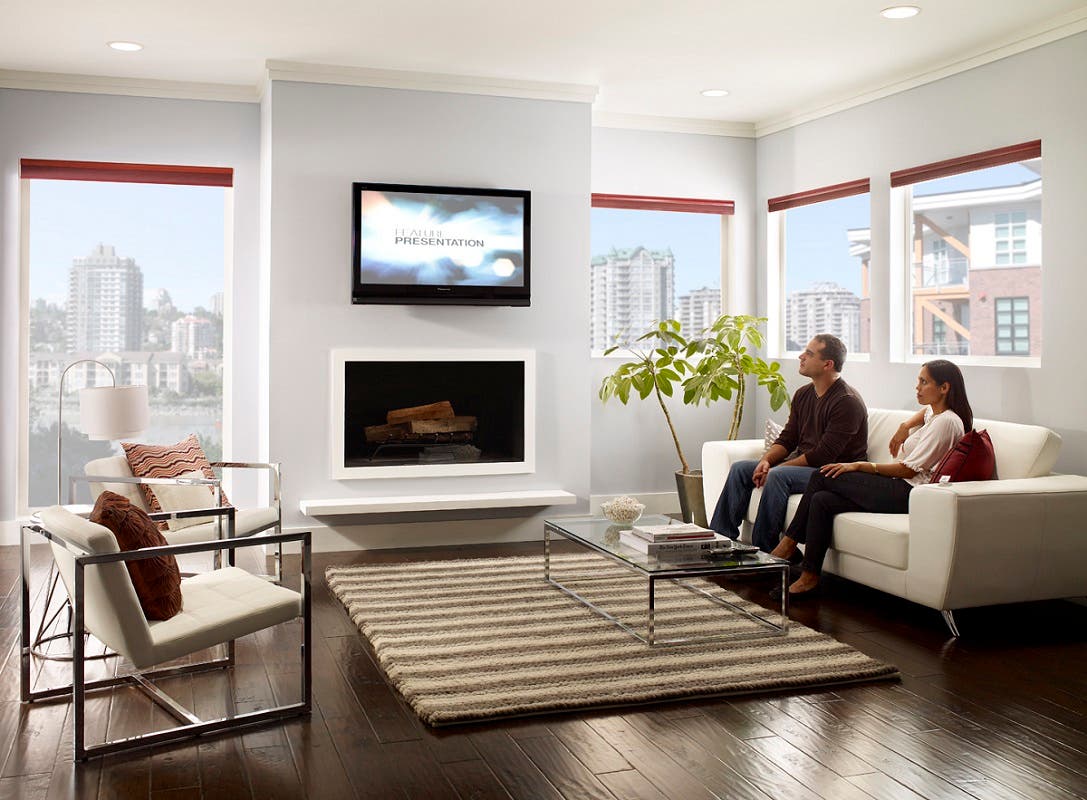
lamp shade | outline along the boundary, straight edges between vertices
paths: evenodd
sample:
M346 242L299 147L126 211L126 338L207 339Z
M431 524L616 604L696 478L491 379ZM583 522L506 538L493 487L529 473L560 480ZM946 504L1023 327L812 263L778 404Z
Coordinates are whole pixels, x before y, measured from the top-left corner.
M91 387L80 390L80 428L91 440L111 440L133 437L145 431L150 423L147 386L114 386L110 387Z

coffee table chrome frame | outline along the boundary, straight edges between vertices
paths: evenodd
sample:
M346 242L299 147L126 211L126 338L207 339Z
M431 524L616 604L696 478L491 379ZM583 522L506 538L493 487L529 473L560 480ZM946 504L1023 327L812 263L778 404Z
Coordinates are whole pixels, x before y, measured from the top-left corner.
M735 641L786 635L789 627L788 604L789 565L787 561L776 564L760 564L747 567L700 568L696 571L680 567L651 573L590 542L570 535L559 527L545 520L544 557L544 577L547 582L584 605L643 643L652 646L701 643L712 641ZM551 536L552 532L602 555L635 573L642 572L648 581L647 635L642 634L567 586L554 579L551 574L550 562ZM655 585L658 580L668 580L692 593L702 595L717 604L726 607L767 628L766 632L657 639L655 627ZM781 575L781 625L760 617L703 589L684 582L680 578L699 577L727 574L745 574L774 571L778 570ZM593 578L583 578L579 582L591 581Z

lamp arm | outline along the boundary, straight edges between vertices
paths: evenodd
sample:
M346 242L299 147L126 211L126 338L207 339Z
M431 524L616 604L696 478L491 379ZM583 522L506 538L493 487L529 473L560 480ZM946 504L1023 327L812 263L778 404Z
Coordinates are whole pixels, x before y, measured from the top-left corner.
M113 386L116 387L116 378L112 369L104 363L95 359L79 359L68 364L62 372L59 380L58 391L58 421L57 444L57 504L63 504L63 498L62 438L63 427L62 423L64 382L67 374L74 366L84 363L93 363L103 367L109 373Z

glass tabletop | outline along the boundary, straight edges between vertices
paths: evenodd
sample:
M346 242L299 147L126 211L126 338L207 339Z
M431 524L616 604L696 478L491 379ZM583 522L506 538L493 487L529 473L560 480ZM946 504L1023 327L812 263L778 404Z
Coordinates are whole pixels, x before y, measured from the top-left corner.
M604 518L594 517L568 517L545 520L545 525L566 538L573 540L590 548L620 559L640 570L650 573L667 573L679 571L694 573L703 572L714 573L732 570L780 569L787 562L762 552L747 554L728 554L707 558L697 554L676 556L659 557L640 552L620 542L620 534L631 529L632 525L614 523ZM667 516L646 515L637 520L637 525L665 525L676 521Z

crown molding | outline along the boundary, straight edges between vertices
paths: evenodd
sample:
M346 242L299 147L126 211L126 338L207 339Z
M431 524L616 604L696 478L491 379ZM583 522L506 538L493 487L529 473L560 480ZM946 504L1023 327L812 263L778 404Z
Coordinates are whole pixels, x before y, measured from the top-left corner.
M287 61L269 60L266 64L267 80L272 81L286 81L425 91L433 91L517 98L587 103L594 103L598 90L596 86L580 84L559 83L477 76L336 66Z
M184 82L164 80L7 70L0 70L0 88L117 95L175 99L185 99L251 103L257 102L257 90L251 85Z
M1014 36L993 42L954 59L930 65L921 71L881 84L873 85L862 91L819 105L797 110L784 115L755 123L755 136L761 137L902 92L1087 31L1087 10L1081 9L1020 31Z
M678 133L751 138L756 136L755 123L705 119L615 113L595 111L593 115L593 126L597 127Z

